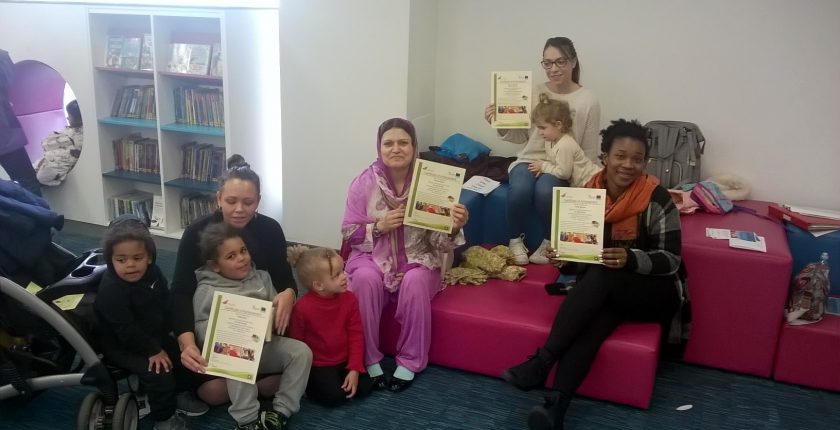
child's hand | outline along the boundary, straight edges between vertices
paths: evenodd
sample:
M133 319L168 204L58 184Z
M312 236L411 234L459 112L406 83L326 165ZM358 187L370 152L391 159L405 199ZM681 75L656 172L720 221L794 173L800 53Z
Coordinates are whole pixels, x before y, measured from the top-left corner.
M168 373L172 367L172 363L169 357L165 351L161 350L160 352L150 357L149 358L149 364L148 371L157 373L158 375L162 370Z
M529 164L528 166L528 170L536 176L538 176L541 172L543 162L538 160L539 161L534 161Z
M456 203L454 207L452 212L453 224L453 233L457 232L460 229L467 223L469 216L466 206L460 203Z
M549 246L545 249L544 254L551 262L556 267L559 269L564 266L567 262L564 260L560 260L558 256L557 251L553 248Z
M344 391L348 393L346 398L350 399L356 394L358 383L359 372L355 370L350 370L347 375L341 387Z
M273 305L275 308L275 317L274 326L278 334L284 335L287 329L296 297L295 293L292 289L288 288L287 289L277 294L273 300Z

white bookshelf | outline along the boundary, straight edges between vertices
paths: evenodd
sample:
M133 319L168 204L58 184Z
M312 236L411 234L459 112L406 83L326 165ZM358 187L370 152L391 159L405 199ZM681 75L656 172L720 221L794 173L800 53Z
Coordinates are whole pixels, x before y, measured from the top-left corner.
M88 68L93 75L94 102L97 121L86 121L86 128L96 126L96 141L86 142L86 151L98 150L103 194L102 214L88 221L96 223L96 219L108 219L108 198L136 191L162 196L165 228L151 230L156 235L179 238L183 232L180 201L185 195L196 193L212 194L216 188L215 182L201 182L182 178L182 144L196 142L225 150L226 155L240 153L258 170L263 153L260 141L252 138L267 133L259 131L271 127L264 119L264 111L279 110L279 73L267 74L261 68L265 59L279 61L279 48L276 34L264 34L266 26L252 23L269 23L269 31L280 18L276 9L222 9L214 10L176 9L99 8L91 7L88 11L91 63ZM224 127L194 126L176 123L174 90L180 87L198 87L221 88L223 93ZM179 74L167 71L172 43L220 43L224 62L221 76ZM128 70L105 67L105 54L109 34L152 34L153 71ZM159 174L129 172L115 169L113 140L138 132L144 137L158 139ZM111 112L115 97L123 87L132 85L154 85L156 119L112 118ZM278 89L278 94L260 89L264 87ZM233 43L226 35L235 35ZM263 38L274 40L265 44Z

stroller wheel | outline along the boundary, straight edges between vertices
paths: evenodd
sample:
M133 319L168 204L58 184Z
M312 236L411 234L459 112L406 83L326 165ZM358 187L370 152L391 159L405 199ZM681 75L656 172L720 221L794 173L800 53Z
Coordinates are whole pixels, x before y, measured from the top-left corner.
M133 394L131 393L122 393L119 397L115 407L111 426L112 430L137 430L139 418L138 411L138 407Z
M81 404L77 418L77 430L100 430L105 428L105 420L106 416L105 407L101 394L97 392L92 392L85 397Z

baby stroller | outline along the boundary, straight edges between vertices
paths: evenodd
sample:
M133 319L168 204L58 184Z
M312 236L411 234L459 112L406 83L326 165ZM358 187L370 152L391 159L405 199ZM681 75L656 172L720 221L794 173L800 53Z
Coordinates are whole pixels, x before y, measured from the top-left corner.
M118 394L117 378L124 376L105 365L96 353L91 338L90 315L99 281L106 269L100 250L89 251L77 256L51 241L52 230L63 227L63 217L51 211L43 200L9 181L0 181L0 401L15 398L26 400L49 388L85 385L98 389L86 396L80 406L77 421L77 429L136 429L138 424L138 408L132 393ZM53 301L72 295L82 298L73 310L63 311ZM30 283L47 286L37 293Z

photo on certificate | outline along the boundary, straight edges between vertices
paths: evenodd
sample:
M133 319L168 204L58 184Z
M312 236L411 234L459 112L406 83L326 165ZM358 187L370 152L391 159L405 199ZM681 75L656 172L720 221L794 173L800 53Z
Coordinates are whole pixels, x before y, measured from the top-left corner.
M532 80L530 71L509 71L505 72L492 72L491 77L491 102L495 107L495 115L491 124L492 128L509 129L528 129L532 126L530 116L533 103L532 96Z
M272 321L272 302L216 291L213 298L211 309L211 316L208 326L202 353L208 365L205 373L248 383L256 383L260 359L264 344L267 340L267 333Z
M600 257L603 247L604 218L606 203L606 190L600 189L561 187L554 187L553 192L553 201L551 227L551 245L556 251L559 260L600 264Z
M459 200L466 169L419 159L415 162L412 182L403 223L407 225L451 234L453 225L452 209Z

